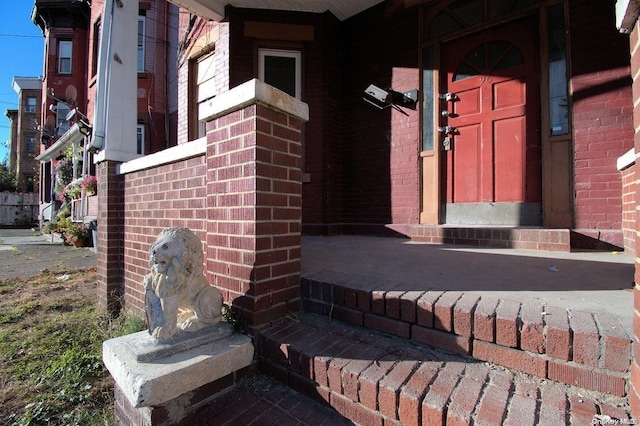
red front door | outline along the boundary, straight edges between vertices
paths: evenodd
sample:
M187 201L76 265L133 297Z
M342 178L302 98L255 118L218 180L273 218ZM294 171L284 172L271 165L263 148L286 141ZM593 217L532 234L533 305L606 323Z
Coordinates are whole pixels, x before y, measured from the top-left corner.
M541 160L539 122L539 86L537 78L536 19L530 18L487 30L444 44L442 48L442 91L455 94L450 101L443 100L442 105L450 114L442 123L452 128L450 149L443 157L443 170L444 218L446 223L524 225L541 225Z

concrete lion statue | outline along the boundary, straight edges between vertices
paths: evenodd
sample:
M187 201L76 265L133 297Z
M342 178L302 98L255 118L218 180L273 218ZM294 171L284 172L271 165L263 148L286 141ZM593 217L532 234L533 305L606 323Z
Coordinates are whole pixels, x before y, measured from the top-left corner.
M145 297L145 305L150 334L159 341L166 341L177 335L181 329L188 332L196 331L206 326L218 323L221 319L222 297L218 289L208 284L203 271L203 253L200 239L188 228L167 228L162 231L149 249L149 267L151 272L144 277Z

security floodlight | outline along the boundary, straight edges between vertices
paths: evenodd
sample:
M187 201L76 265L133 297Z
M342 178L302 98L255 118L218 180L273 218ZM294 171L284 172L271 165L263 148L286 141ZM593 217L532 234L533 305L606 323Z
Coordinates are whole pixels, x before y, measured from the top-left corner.
M391 105L391 97L390 93L372 84L365 90L365 97L362 98L369 103L380 109L383 109Z
M392 89L384 90L372 84L364 91L365 95L363 99L367 102L373 105L379 109L384 109L391 106L400 111L401 111L398 106L408 107L414 109L418 99L418 90L414 89L403 92L398 92Z

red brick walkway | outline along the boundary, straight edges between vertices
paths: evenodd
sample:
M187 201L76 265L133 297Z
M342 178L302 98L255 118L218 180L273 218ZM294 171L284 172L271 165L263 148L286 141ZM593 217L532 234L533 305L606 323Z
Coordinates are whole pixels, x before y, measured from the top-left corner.
M291 389L266 376L261 376L245 381L234 390L220 398L197 415L198 425L219 426L242 426L253 425L257 426L270 425L286 426L290 425L329 426L352 425L352 422L342 417L329 407L323 406L305 397Z

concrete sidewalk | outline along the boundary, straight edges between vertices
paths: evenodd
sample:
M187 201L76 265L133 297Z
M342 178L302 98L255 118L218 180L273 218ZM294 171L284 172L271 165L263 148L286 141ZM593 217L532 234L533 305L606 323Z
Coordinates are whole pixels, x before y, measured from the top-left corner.
M62 272L74 269L95 267L97 260L96 254L92 248L77 248L65 245L58 238L54 238L50 235L41 235L36 229L0 229L0 280L18 277L28 277L36 275L46 269L56 272Z

